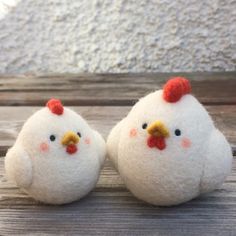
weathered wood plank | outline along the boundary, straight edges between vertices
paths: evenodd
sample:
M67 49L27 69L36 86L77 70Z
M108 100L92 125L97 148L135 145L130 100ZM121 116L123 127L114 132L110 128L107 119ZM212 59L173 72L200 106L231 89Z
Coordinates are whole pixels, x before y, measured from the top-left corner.
M236 219L235 215L236 209L236 161L234 161L234 169L231 175L223 186L214 192L200 197L187 203L174 207L156 207L145 203L135 198L131 193L127 191L121 179L116 172L110 165L109 161L107 161L100 178L97 188L85 198L80 201L70 204L62 206L51 206L38 203L23 193L10 182L6 181L3 169L3 158L0 158L0 235L39 234L76 235L148 235L146 234L156 235L235 235L236 229Z
M32 114L40 107L0 107L0 155L5 155L6 150L13 144L25 120ZM79 113L96 129L106 138L113 126L127 114L132 107L109 107L92 107L72 107L75 111ZM224 133L231 144L233 150L236 154L236 106L222 106L205 106L210 113L215 121L217 127Z
M226 72L222 73L164 73L142 74L101 74L93 75L89 74L75 75L62 75L40 76L24 75L26 76L0 76L0 106L17 105L40 105L46 102L49 98L54 97L62 99L66 105L131 105L138 99L151 91L161 88L165 81L170 77L179 75L188 77L192 81L193 93L205 104L236 104L236 95L235 91L236 83L236 72Z
M109 161L107 161L95 190L87 197L78 202L64 206L50 206L37 203L15 187L13 183L6 181L3 168L3 158L0 158L0 235L38 234L85 235L149 235L236 235L236 164L234 160L234 168L226 183L219 190L177 207L166 208L154 207L136 199L127 191L121 178L113 169ZM13 105L43 105L48 98L53 97L61 98L68 105L81 105L73 108L87 119L89 123L106 137L113 125L131 109L123 105L132 105L137 99L153 90L160 88L166 79L177 74L161 74L149 74L81 75L27 76L0 76L0 106L6 106L0 108L0 154L4 155L7 148L12 145L23 123L39 107L7 107ZM222 106L208 106L207 108L213 117L217 126L226 136L230 142L236 155L236 106L236 96L235 91L236 79L236 72L230 73L178 73L192 79L193 92L203 103L211 105L218 104ZM111 107L93 107L84 105L108 105ZM116 107L111 105L121 105Z
M38 107L0 107L0 155L5 155L6 150L13 144L16 137L26 119L37 110L40 108ZM72 107L75 111L81 114L84 118L88 120L89 124L96 129L106 138L113 126L127 114L132 107L117 107L119 106L111 107L88 107ZM236 154L236 106L205 106L210 113L215 121L217 127L224 133L231 144L233 150Z

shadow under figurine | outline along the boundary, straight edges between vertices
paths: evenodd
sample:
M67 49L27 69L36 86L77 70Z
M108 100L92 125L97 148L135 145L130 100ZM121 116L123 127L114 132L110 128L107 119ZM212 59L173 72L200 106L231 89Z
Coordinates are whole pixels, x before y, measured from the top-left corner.
M65 204L80 199L94 188L98 180L101 168L105 158L106 149L104 140L99 133L91 129L85 120L79 115L68 108L64 108L60 101L55 99L50 99L45 107L38 111L27 120L19 134L14 146L8 150L5 159L5 166L7 177L12 180L25 192L35 199L50 204Z
M229 144L221 132L215 127L211 118L205 109L198 101L195 97L190 94L191 88L189 81L185 78L177 77L168 81L164 86L163 90L159 90L149 94L138 101L131 110L127 116L114 127L109 136L107 142L108 153L111 160L123 179L128 189L138 198L155 205L164 206L176 205L190 200L203 193L209 192L219 187L224 181L231 170L232 160L232 152Z

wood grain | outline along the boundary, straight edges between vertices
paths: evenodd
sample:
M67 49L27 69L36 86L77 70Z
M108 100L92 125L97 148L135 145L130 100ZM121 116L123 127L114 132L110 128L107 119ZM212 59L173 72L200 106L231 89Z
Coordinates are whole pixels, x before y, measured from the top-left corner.
M11 182L6 180L4 169L4 156L6 151L14 142L25 120L45 103L51 97L61 98L65 105L73 106L74 110L79 113L96 129L106 138L112 127L129 112L132 105L142 96L161 87L169 77L180 75L190 78L194 93L201 102L205 104L216 125L225 135L231 144L233 152L236 156L236 72L220 73L166 73L112 74L48 75L0 75L0 235L115 235L176 235L187 236L212 235L216 236L231 235L236 235L236 159L234 160L232 173L222 187L211 193L176 207L155 207L136 199L126 188L122 179L107 159L96 188L85 198L74 203L62 206L51 206L39 203L35 201L23 193Z
M0 107L0 155L5 155L6 150L11 146L12 146L23 124L27 118L41 107ZM124 117L125 117L131 108L131 107L118 106L98 107L93 106L81 107L72 107L75 111L81 114L89 123L92 127L96 129L106 138L113 126ZM236 154L236 106L229 105L224 105L220 106L206 106L206 108L210 114L213 118L217 127L223 132L231 144L234 154Z
M165 235L235 235L236 229L236 219L235 215L236 209L236 161L234 161L234 168L232 173L228 178L225 184L213 193L207 194L196 199L176 207L156 207L145 203L135 198L124 186L123 182L115 170L111 166L109 161L107 161L103 170L97 186L86 198L68 205L60 206L51 206L38 203L23 193L12 183L7 181L4 175L3 164L3 158L0 158L0 194L0 235L39 234L76 235Z
M202 103L210 105L213 104L236 104L236 95L235 91L236 83L236 72L230 72L226 73L163 73L141 74L105 74L93 75L89 74L73 75L61 75L39 76L28 75L16 76L0 76L0 106L19 105L43 105L49 98L54 97L62 99L66 105L77 105L81 106L96 105L121 105L133 105L139 98L156 89L160 89L168 78L175 76L184 76L188 78L192 81L193 92Z

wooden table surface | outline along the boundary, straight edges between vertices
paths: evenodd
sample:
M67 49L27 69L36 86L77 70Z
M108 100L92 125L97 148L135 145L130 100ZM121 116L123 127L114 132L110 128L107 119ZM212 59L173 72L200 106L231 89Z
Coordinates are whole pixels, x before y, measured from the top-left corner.
M0 235L36 234L41 235L49 234L66 235L187 235L236 235L236 164L235 160L232 173L221 188L211 193L176 207L155 207L136 199L125 187L123 181L107 159L96 188L86 197L80 201L62 206L51 206L38 203L20 191L13 183L6 180L4 170L4 156L7 150L13 143L25 120L45 103L49 98L54 97L62 99L65 105L70 106L88 120L91 125L95 128L106 138L110 130L121 118L125 116L137 99L152 91L159 89L168 78L175 75L182 75L188 77L191 81L194 94L206 107L215 121L216 125L225 135L231 144L233 152L236 156L236 72L223 73L151 74L98 74L34 76L30 75L14 76L0 75L0 210Z

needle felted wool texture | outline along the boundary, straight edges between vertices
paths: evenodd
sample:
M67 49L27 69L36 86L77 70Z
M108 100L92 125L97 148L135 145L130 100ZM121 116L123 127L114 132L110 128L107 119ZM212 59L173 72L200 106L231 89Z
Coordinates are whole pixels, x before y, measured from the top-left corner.
M105 159L106 149L105 142L99 133L91 128L85 120L79 115L70 109L63 107L60 101L52 98L47 104L47 106L38 111L29 118L25 123L13 147L8 150L5 159L5 167L8 178L14 181L21 189L32 197L39 201L51 204L62 204L71 202L81 198L91 191L95 186L98 180L101 168Z
M232 154L230 146L221 132L217 130L211 118L205 109L198 101L195 97L190 94L191 88L189 81L184 78L173 78L164 85L163 90L159 90L149 94L138 101L125 118L114 127L109 135L107 142L107 146L109 157L120 174L129 190L138 198L155 205L164 206L176 205L192 199L203 193L209 192L219 187L224 181L231 170L232 160Z

